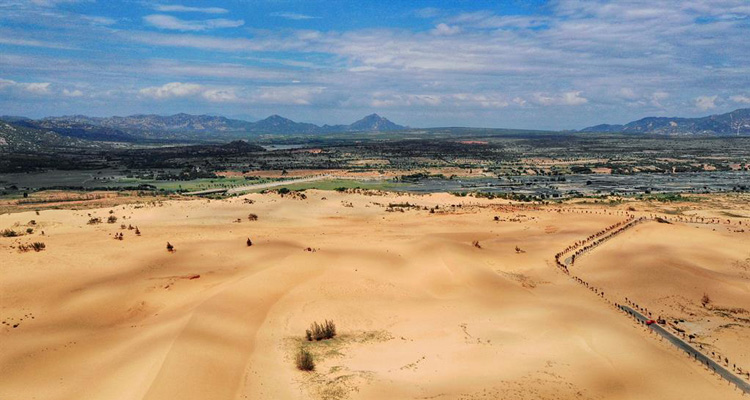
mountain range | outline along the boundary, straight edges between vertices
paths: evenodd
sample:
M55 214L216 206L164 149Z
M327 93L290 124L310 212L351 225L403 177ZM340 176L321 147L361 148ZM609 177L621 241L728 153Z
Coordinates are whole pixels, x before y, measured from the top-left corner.
M92 117L77 115L35 119L7 116L0 117L0 152L31 151L44 149L79 148L108 146L107 142L139 142L158 141L227 142L239 139L252 139L265 134L315 135L332 133L406 131L410 128L396 124L376 114L369 115L349 125L318 125L298 122L276 115L254 122L209 115L191 115L182 113L169 116L149 115L140 115L105 117ZM711 136L750 136L750 108L736 110L728 113L697 118L648 117L622 125L601 124L576 131L586 133L592 132L684 136L704 135ZM485 129L482 134L505 134L509 130ZM445 128L421 129L423 133L444 132Z
M41 118L36 120L22 117L5 116L0 119L17 126L34 129L51 131L63 136L98 141L115 141L124 142L148 139L155 140L215 140L243 138L250 136L264 134L318 134L348 132L378 132L408 129L376 114L369 115L349 125L326 125L320 126L309 123L301 123L276 115L254 122L209 115L193 115L181 113L169 116L163 116L151 114L146 115L142 114L123 117L118 116L108 117L91 117L80 115Z
M644 134L671 135L720 135L724 136L735 135L745 135L750 134L750 108L734 110L728 113L696 118L662 117L648 117L621 125L600 124L582 129L578 132L610 132Z

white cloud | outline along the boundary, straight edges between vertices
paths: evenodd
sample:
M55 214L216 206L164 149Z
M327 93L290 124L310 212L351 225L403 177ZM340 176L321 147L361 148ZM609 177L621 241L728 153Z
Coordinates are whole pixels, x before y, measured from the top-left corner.
M40 6L48 7L52 7L58 5L58 4L71 3L88 2L93 0L31 0L30 2L33 4Z
M750 104L750 97L743 95L736 95L729 98L734 102L737 103Z
M90 22L93 24L102 25L112 25L116 23L117 22L115 19L107 17L99 16L94 16L84 15L80 17Z
M4 79L0 78L0 90L9 89L22 93L25 93L35 95L46 95L53 94L51 84L50 82L33 82L29 83L17 82L12 80Z
M695 106L700 110L704 111L717 108L715 103L719 97L715 95L713 96L700 96L695 99Z
M293 20L302 20L315 19L319 17L310 16L310 15L296 13L286 12L275 12L270 14L271 16L283 18Z
M163 100L175 98L191 98L202 99L211 102L221 103L228 102L238 102L243 101L237 93L237 89L233 87L208 87L200 84L177 82L172 82L163 85L143 88L138 91L139 96L159 100Z
M14 81L1 78L0 79L0 90L2 90L6 88L12 87L18 83Z
M13 45L13 46L34 47L53 48L62 49L72 49L73 47L59 43L43 41L39 40L32 39L28 39L13 37L4 37L0 36L0 44Z
M559 95L551 95L538 93L534 95L536 103L546 106L556 105L571 106L575 106L588 103L588 99L582 96L581 95L582 91L568 91L570 92L565 92Z
M624 87L620 89L619 93L620 97L625 98L623 99L633 100L639 97L632 88L626 87Z
M84 95L82 91L76 89L74 90L63 89L63 95L69 97L81 97Z
M169 15L157 14L154 14L143 17L144 21L153 26L161 29L185 31L202 31L220 28L234 28L244 25L244 20L213 19L203 20L183 20Z
M453 35L457 34L461 32L461 28L457 26L450 26L444 23L439 23L435 28L431 30L431 33L435 35L442 35L446 36Z
M139 94L146 97L150 97L156 99L164 99L176 97L182 97L191 96L202 92L203 88L201 85L197 84L177 82L171 82L161 86L144 88L139 90Z
M193 12L211 14L223 14L228 12L228 10L223 8L215 7L195 7L180 5L155 5L154 9L161 12Z
M322 94L326 89L322 87L300 87L296 86L292 87L284 86L278 87L264 87L252 96L252 100L256 102L275 104L298 105L309 105L313 103L316 96Z
M52 84L49 82L32 82L28 83L22 82L18 82L8 79L4 79L0 78L0 90L10 89L22 93L32 94L38 96L52 94Z
M238 96L233 89L210 89L203 92L202 95L205 99L211 102L233 102L238 100Z
M51 83L47 82L41 83L31 83L25 84L25 90L31 93L39 95L45 95L50 93L50 87Z
M429 7L425 8L419 9L415 11L415 15L420 18L428 19L430 18L434 18L438 16L442 13L440 9L431 7Z
M466 92L455 93L409 94L386 92L375 92L369 104L373 107L410 107L414 106L423 107L440 107L442 106L456 108L476 107L486 109L496 109L508 107L509 103L504 96L492 93L464 93Z
M656 107L662 108L663 106L662 102L668 98L669 98L669 93L668 93L661 91L657 91L651 94L650 104Z

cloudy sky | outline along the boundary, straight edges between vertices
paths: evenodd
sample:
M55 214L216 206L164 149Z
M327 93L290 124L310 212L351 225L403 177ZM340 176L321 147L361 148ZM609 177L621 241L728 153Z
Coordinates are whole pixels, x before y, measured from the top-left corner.
M696 0L692 1L626 0L611 2L588 0L429 1L295 0L156 1L139 0L0 0L0 114L36 117L68 114L107 115L192 113L215 114L256 120L275 113L300 121L318 123L348 123L374 111L399 123L417 127L450 126L569 129L600 123L621 123L647 116L702 116L750 106L750 0Z

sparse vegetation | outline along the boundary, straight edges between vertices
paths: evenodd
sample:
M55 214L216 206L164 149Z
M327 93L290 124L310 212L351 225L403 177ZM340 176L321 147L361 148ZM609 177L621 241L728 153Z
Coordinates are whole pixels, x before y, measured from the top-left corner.
M299 370L304 371L313 371L315 368L315 363L312 354L308 351L301 347L295 358L296 365Z
M251 221L257 221L258 219L258 215L253 213L250 213L248 216L248 220Z
M708 294L704 293L701 299L701 303L703 307L705 307L712 302Z
M107 220L107 223L112 224L116 223L118 219L116 216L112 215L110 215Z
M93 217L89 219L88 223L89 225L93 225L98 224L102 222L101 218L97 217Z
M336 327L333 321L325 320L323 324L318 324L317 322L313 322L310 327L310 329L306 330L306 337L308 341L318 341L327 339L331 339L336 336Z

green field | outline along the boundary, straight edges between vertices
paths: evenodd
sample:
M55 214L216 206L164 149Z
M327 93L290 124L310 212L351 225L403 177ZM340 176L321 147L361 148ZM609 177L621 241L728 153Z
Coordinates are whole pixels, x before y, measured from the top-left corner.
M242 177L233 177L231 178L205 178L186 181L174 181L152 180L147 180L135 178L124 178L117 180L118 186L136 186L144 184L155 186L159 190L170 192L187 191L196 191L212 189L227 189L242 186L276 181L276 179L261 179L249 180Z
M399 187L401 184L385 180L379 181L364 181L344 179L334 179L330 180L325 180L292 184L284 186L278 186L272 190L286 188L290 190L305 190L309 189L328 190L335 190L341 188L352 189L356 188L388 191ZM255 192L261 191L260 189Z

